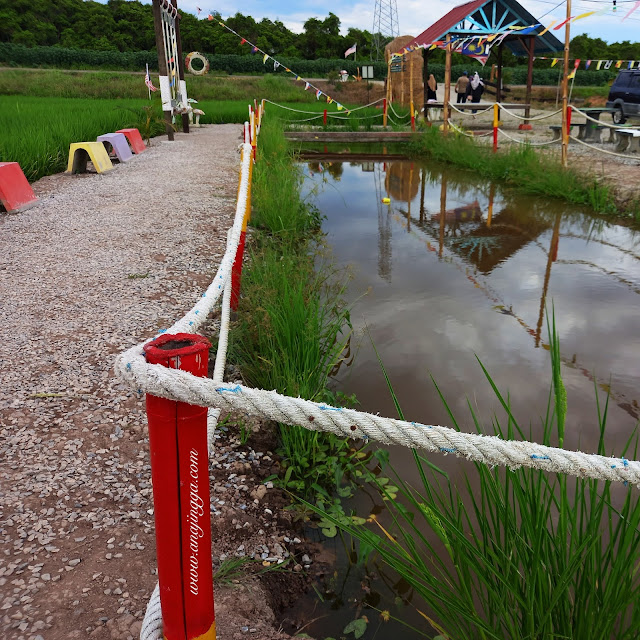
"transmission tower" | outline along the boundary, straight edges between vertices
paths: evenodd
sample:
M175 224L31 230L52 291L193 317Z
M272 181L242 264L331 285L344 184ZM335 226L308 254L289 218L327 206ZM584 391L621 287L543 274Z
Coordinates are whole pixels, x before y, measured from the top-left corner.
M372 58L376 60L384 59L384 47L390 41L399 36L399 30L397 4L397 0L375 0L374 17L372 33L373 34L372 51Z

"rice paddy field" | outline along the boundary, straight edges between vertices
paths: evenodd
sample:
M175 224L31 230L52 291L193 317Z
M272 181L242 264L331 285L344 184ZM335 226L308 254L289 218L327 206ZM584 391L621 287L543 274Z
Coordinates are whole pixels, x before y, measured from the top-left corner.
M99 135L127 127L138 127L144 137L158 135L164 131L159 91L148 98L142 75L121 73L6 70L0 73L0 162L14 161L19 163L29 182L66 169L69 146L72 142L93 141ZM198 98L198 106L206 113L201 119L202 124L241 123L248 119L248 105L265 97L284 106L267 105L271 115L288 122L304 121L319 125L322 121L314 117L326 108L335 115L342 115L323 101L317 101L311 92L305 92L301 86L285 79L272 77L230 78L207 76L188 78L189 95ZM331 120L329 124L357 128L373 121L371 117L379 114L380 110L366 109L357 112L358 118L365 116L365 120L348 119Z

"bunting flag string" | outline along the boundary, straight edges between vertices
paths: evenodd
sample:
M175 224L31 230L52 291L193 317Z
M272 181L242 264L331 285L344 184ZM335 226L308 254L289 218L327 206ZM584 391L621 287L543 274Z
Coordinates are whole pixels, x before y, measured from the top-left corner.
M535 34L535 30L543 25L539 23L528 25L514 25L504 31L488 34L473 36L468 35L450 38L452 51L464 53L463 47L467 48L470 41L480 48L484 46L488 52L493 45L500 44L508 35L526 35L533 34L539 37L543 36L550 30L558 30L567 24L591 17L597 17L607 14L611 9L607 7L596 11L588 11L568 18L559 23L555 19L539 33ZM439 48L445 49L448 43L444 40L439 40L429 43L419 44L405 47L398 52L391 54L391 58L398 57L417 49L426 49L430 51ZM622 19L622 22L640 7L640 0L636 0L631 8ZM625 62L632 64L636 61L618 61L615 68L619 68ZM539 59L548 59L555 60L555 58L540 57ZM598 70L603 61L598 61ZM611 68L609 63L606 69ZM557 62L552 62L553 67ZM614 0L614 10L616 4Z
M223 22L216 20L213 15L209 14L206 18L210 21L216 21L219 25L241 39L240 45L248 44L251 48L252 53L259 53L263 54L263 65L270 59L273 60L274 71L282 66L285 72L293 75L296 81L300 80L304 82L304 90L313 89L318 100L324 95L328 104L335 104L339 111L343 110L347 114L351 113L349 109L303 78L287 67L283 65L272 56L239 34Z

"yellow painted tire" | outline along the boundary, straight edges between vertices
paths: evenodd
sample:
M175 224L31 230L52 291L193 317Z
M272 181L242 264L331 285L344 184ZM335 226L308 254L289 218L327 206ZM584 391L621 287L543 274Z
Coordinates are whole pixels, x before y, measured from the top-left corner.
M210 66L208 59L203 55L198 52L190 52L186 57L185 61L187 69L191 74L198 76L208 73ZM203 65L202 69L193 69L192 63L194 59L200 60Z

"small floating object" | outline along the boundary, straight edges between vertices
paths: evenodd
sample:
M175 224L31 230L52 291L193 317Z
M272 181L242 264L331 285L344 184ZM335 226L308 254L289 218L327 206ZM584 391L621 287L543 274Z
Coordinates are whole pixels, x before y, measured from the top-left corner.
M386 197L382 198L382 203L385 204L390 204L391 200L389 199L391 198Z

